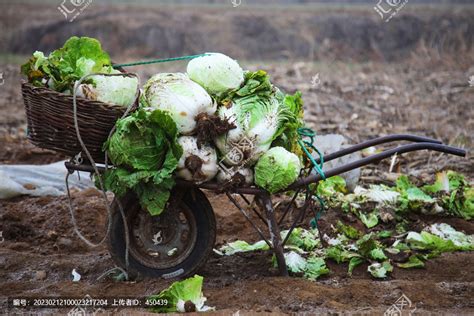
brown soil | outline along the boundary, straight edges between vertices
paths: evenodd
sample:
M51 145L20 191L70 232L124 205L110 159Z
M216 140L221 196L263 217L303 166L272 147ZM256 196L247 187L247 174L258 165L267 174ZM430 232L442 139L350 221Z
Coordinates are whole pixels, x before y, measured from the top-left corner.
M223 313L240 310L290 313L303 311L316 313L340 311L381 312L390 306L403 294L409 297L419 310L469 313L474 311L472 301L474 280L472 263L473 253L460 253L446 254L428 262L425 269L404 270L396 269L387 281L373 280L366 271L367 264L356 268L351 279L346 273L347 266L328 262L331 273L315 282L297 278L281 278L271 264L271 255L268 251L224 257L213 254L199 273L205 277L204 291L210 303ZM24 296L66 296L82 297L88 294L92 297L109 296L145 296L155 293L169 285L168 281L154 280L143 280L136 282L115 282L109 278L97 280L102 274L114 266L105 248L90 249L78 239L72 230L65 198L42 197L38 198L22 197L0 202L1 220L5 241L2 245L0 258L2 286L0 292L1 297ZM209 193L209 198L216 212L218 227L218 238L217 245L240 238L250 241L258 239L252 229L224 197ZM90 238L97 241L101 238L106 220L105 209L96 190L87 190L73 195L81 230ZM459 229L474 234L474 224L454 219L447 222ZM76 269L83 277L79 283L70 282L72 269ZM338 216L334 211L324 216L325 221L334 221ZM46 271L46 279L38 279L37 271ZM139 309L128 312L138 313Z

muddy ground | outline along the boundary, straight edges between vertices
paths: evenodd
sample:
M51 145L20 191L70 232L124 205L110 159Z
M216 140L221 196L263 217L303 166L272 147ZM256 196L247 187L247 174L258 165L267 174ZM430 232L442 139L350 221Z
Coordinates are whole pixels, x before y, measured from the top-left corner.
M394 63L373 62L355 63L327 58L315 62L292 60L284 62L261 62L242 61L242 65L251 69L262 68L270 72L274 83L288 92L303 91L307 124L321 133L340 133L355 142L392 133L411 133L438 138L447 143L465 148L472 153L474 146L474 88L468 86L468 76L474 74L472 56L444 55L425 47L426 51ZM284 314L297 312L320 313L361 313L381 314L404 293L418 311L457 314L474 314L474 253L445 254L428 262L425 269L402 270L397 268L387 280L373 280L366 271L366 265L356 268L352 277L346 275L347 266L328 263L332 273L313 282L298 278L281 278L271 266L271 253L264 252L224 257L213 254L199 273L205 277L204 291L210 305L223 315L234 313ZM114 265L105 247L90 249L73 233L65 197L23 197L0 201L0 227L4 239L0 246L0 292L2 313L19 313L5 310L5 298L15 296L144 296L158 292L169 285L169 281L147 279L134 282L117 282L107 277L96 280ZM0 88L0 164L43 164L66 158L49 151L39 149L28 142L25 135L26 123L20 91L19 57L11 58L0 63L6 81ZM421 183L432 180L436 171L450 169L462 172L472 181L474 172L472 155L461 158L435 153L421 152L397 157L395 171L408 174ZM215 211L218 227L217 246L236 239L255 241L259 238L234 207L223 196L207 193ZM72 193L80 228L90 238L98 241L103 234L107 215L97 191L91 189ZM393 183L394 176L388 172L390 161L363 168L361 184L378 183ZM163 71L184 71L185 63L136 68L144 82L153 73ZM420 222L446 222L467 233L474 234L474 223L457 219L419 218ZM332 209L321 218L323 226L334 222L340 214ZM76 284L70 280L72 268L82 273L82 280ZM118 314L142 314L145 310L110 310ZM56 314L51 310L30 310L34 314ZM314 79L319 74L320 82Z

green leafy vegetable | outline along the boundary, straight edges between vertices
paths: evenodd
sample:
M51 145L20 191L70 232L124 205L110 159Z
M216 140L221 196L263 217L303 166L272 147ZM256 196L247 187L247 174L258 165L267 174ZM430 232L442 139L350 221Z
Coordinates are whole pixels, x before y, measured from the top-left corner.
M361 257L352 257L349 262L348 271L348 275L351 276L352 276L353 270L358 266L364 262L365 262L365 259Z
M255 167L255 184L271 193L277 192L285 188L296 180L300 172L301 166L299 158L294 154L281 147L273 147L260 157Z
M387 258L387 257L382 249L378 248L376 248L370 251L370 258L371 258L378 261L386 260Z
M371 264L368 268L368 272L370 272L373 277L378 278L383 278L387 277L387 273L389 273L393 271L393 267L390 263L389 261L386 261L382 263L375 263Z
M421 233L411 232L407 235L406 240L407 244L413 249L424 250L430 250L440 252L440 253L445 252L463 251L474 250L474 244L472 241L468 243L455 244L453 240L448 239L444 239L428 232L422 231Z
M271 147L282 147L300 156L302 152L297 145L297 129L303 125L302 114L302 104L301 95L297 93L293 96L284 94L271 84L268 74L264 71L260 70L254 72L246 72L243 86L237 90L231 91L221 102L222 106L218 110L218 115L221 120L227 120L237 126L224 135L216 137L215 142L216 146L224 157L224 162L229 165L239 165L244 162L248 166L254 165L258 158ZM242 160L234 161L230 158L236 150L242 152L239 156L244 156Z
M379 203L392 203L396 202L400 194L393 189L384 185L370 185L369 189L365 189L358 187L356 192L358 196L364 197L371 201Z
M359 212L359 218L364 224L367 228L371 228L376 226L378 223L378 213L377 211L373 211L373 212L366 214L362 212Z
M443 208L447 209L448 213L458 217L461 217L468 220L474 218L474 187L465 187L453 190L449 195L442 196L440 203Z
M223 246L219 249L219 253L223 255L232 255L236 253L243 252L255 251L260 250L269 250L269 246L266 242L262 240L257 242L253 244L248 244L246 241L238 240L227 244Z
M272 146L279 146L283 147L289 151L295 153L298 157L303 156L303 152L298 142L299 138L298 129L304 127L305 124L303 118L304 114L303 107L303 102L301 92L297 91L294 95L285 95L281 92L277 93L277 97L284 108L286 108L288 114L285 118L285 122L281 126L275 135L275 139L272 144Z
M361 257L360 255L354 252L351 252L344 249L340 246L333 246L326 249L326 257L333 260L337 263L341 263L346 262L350 260L354 257Z
M410 256L407 262L403 263L398 263L397 266L401 268L422 268L424 267L424 263L417 255L413 255L411 256Z
M468 250L474 247L474 235L467 235L461 232L456 230L448 224L441 223L431 225L428 229L431 233L445 240L449 240L453 242L456 246L461 247L466 250Z
M86 81L90 83L78 85L77 95L92 100L97 100L102 102L124 106L129 106L134 102L138 84L138 79L134 77L118 76L113 76L95 75Z
M336 226L337 230L342 233L346 236L351 239L357 239L361 237L362 235L362 233L354 227L347 225L344 224L340 221L339 220Z
M319 237L317 229L308 230L298 227L296 227L292 232L287 241L286 246L294 246L299 248L305 251L311 251L320 245ZM281 232L281 236L284 241L289 231L286 230Z
M173 173L178 165L178 161L182 154L182 149L177 143L177 126L168 114L159 110L151 112L139 110L126 118L118 120L116 124L116 131L108 141L104 144L115 167L105 172L105 188L122 197L130 188L137 193L141 205L153 215L159 215L163 210L170 195L170 190L174 187Z
M199 311L201 312L214 310L214 308L206 306L205 303L207 299L203 295L202 291L203 277L196 274L195 276L178 282L174 282L168 289L164 290L157 295L148 296L148 300L152 302L154 301L167 304L158 305L150 308L153 312L163 313L184 312L192 312Z
M362 256L366 258L377 259L373 257L374 252L372 251L383 248L379 241L377 241L374 234L370 233L365 235L356 242L357 247L358 249L358 253L362 255ZM375 252L376 255L380 252Z
M323 258L315 257L311 257L307 259L306 265L304 271L304 277L310 280L315 280L321 276L321 275L325 275L329 273L329 269L327 267Z
M46 58L42 52L35 52L30 60L21 67L22 74L26 75L31 83L37 86L48 86L53 89L60 92L71 91L75 82L85 75L93 73L118 73L112 68L110 57L106 52L102 50L100 42L95 39L87 37L78 37L74 36L67 41L62 48L55 50Z
M392 236L392 232L388 230L385 230L378 232L377 235L379 238L388 238Z
M270 81L270 78L266 71L258 70L254 72L250 71L246 71L244 74L244 82L243 86L233 91L230 91L225 97L224 104L235 98L240 98L252 95L257 95L261 97L270 97L274 92L274 88Z
M190 78L204 88L211 94L218 98L230 91L240 88L240 87L244 80L244 73L242 69L236 61L225 55L220 53L205 53L208 55L195 58L190 61L187 66L187 72Z
M334 196L338 193L347 193L346 184L344 179L340 176L334 176L319 182L318 184L317 191L318 195L324 196L330 198Z
M157 109L167 111L176 123L178 130L181 134L188 134L194 131L197 125L196 118L200 115L210 116L216 112L216 105L205 89L195 82L189 79L187 75L180 73L160 73L151 77L144 86L143 98L145 99L144 105L153 109Z
M295 273L299 273L304 271L306 267L306 260L299 254L293 251L284 254L285 260L289 271Z

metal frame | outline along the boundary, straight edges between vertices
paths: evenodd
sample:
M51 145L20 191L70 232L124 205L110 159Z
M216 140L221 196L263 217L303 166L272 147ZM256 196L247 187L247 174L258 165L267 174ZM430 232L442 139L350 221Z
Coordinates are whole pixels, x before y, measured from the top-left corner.
M255 187L231 187L225 193L231 201L250 223L263 240L268 244L273 251L276 257L280 274L284 277L288 275L283 252L283 247L288 237L304 213L309 208L314 209L312 198L306 200L304 205L300 212L293 221L289 232L284 241L281 240L280 231L280 226L290 209L298 193L309 184L316 183L323 179L319 174L313 174L299 179L282 191L296 190L291 203L287 207L279 221L276 220L275 211L272 204L271 195L265 190ZM377 138L358 144L324 156L324 160L327 162L372 146L397 141L409 141L415 143L395 147L329 170L325 172L325 176L329 177L343 173L387 158L395 154L399 154L421 150L432 150L462 157L466 157L466 151L462 149L445 145L441 142L434 139L405 134L397 134ZM262 230L256 225L247 212L231 194L239 194L250 207L267 226L270 238L266 238ZM223 185L213 182L198 184L183 180L176 179L177 186L186 187L193 187L220 192ZM66 168L71 172L76 170L90 172L94 172L93 166L87 165L77 165L72 162L65 162ZM257 205L265 214L265 218L254 208L252 204L243 194L253 195ZM103 172L105 167L98 168L99 172ZM319 164L319 158L315 159Z

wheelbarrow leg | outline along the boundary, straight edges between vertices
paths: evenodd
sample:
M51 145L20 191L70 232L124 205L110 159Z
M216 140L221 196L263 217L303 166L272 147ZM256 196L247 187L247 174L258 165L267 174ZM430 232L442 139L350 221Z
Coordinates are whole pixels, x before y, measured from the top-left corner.
M289 276L284 256L283 249L283 244L281 239L279 227L278 227L270 195L266 193L257 196L261 203L265 211L267 223L269 230L273 251L275 255L277 261L279 272L281 276Z

